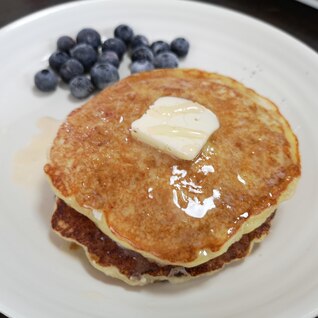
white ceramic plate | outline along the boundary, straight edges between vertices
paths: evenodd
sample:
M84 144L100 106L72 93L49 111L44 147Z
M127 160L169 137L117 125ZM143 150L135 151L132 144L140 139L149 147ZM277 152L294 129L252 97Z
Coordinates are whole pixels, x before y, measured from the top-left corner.
M296 0L298 1L308 5L309 6L313 7L314 8L318 9L318 0Z
M217 7L191 2L159 1L98 1L93 0L67 4L34 14L8 26L0 31L0 68L1 72L0 99L0 252L0 310L13 318L94 317L219 317L286 317L290 318L313 317L318 313L318 229L317 161L318 143L318 118L317 93L318 55L296 40L276 29L246 16ZM54 50L57 37L63 34L75 35L78 30L86 26L96 27L104 36L111 36L114 26L124 22L130 24L137 33L143 33L152 40L160 39L171 40L180 34L191 40L191 52L181 66L200 68L229 75L241 81L277 103L299 137L303 166L303 174L295 196L281 207L269 236L244 262L230 266L214 276L179 285L157 284L143 288L131 288L106 277L89 266L81 250L70 251L68 245L51 233L50 224L53 196L43 176L37 180L41 166L26 166L33 181L26 187L14 178L15 158L39 132L35 124L45 116L61 119L80 103L71 99L67 90L62 88L50 95L39 94L33 87L33 76L36 71L46 66L48 54ZM122 77L128 74L127 60L121 68Z

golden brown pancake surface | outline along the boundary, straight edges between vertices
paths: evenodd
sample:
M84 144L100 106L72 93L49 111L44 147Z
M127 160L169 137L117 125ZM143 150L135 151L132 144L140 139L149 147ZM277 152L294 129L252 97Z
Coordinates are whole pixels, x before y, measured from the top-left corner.
M73 209L65 204L62 200L58 199L55 211L52 217L52 229L63 238L70 241L75 242L85 249L88 259L93 265L106 274L122 280L131 285L142 285L160 280L168 280L174 282L181 282L190 279L190 278L212 273L220 269L226 264L232 261L242 259L248 255L253 245L253 243L262 239L268 234L270 228L270 224L274 214L271 215L261 226L249 233L244 235L239 241L235 243L223 254L203 264L191 268L169 265L161 266L154 262L150 261L139 254L133 251L122 248L97 228L95 224L86 217L78 213Z
M152 71L131 76L106 89L82 107L72 112L59 130L50 153L50 162L44 167L57 195L78 211L86 215L110 237L124 246L135 250L147 257L166 264L178 264L186 266L194 266L218 255L227 244L226 249L246 233L261 225L276 208L282 197L288 194L300 174L300 163L297 141L288 124L271 102L235 81L223 76L196 70L175 69ZM130 132L131 123L142 116L151 104L161 96L173 96L185 98L199 103L216 113L221 127L211 136L199 155L194 161L178 160L132 138ZM191 217L187 212L208 208L203 218ZM262 214L266 215L253 225L252 221Z

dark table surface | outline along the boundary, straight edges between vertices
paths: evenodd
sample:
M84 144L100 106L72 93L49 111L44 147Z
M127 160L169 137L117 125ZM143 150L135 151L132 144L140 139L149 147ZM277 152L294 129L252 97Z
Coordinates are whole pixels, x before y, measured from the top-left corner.
M289 33L317 51L318 51L318 10L294 0L202 0L205 2L233 9L250 15L267 22ZM64 3L70 1L62 0L0 0L0 27L1 27L21 17L50 6Z
M305 5L294 0L206 0L205 2L233 9L237 11L242 12L267 22L283 30L292 35L309 46L318 53L318 10ZM9 23L26 15L50 6L63 3L69 1L61 0L0 0L0 27ZM0 318L6 317L0 313ZM1 281L0 286L1 289Z

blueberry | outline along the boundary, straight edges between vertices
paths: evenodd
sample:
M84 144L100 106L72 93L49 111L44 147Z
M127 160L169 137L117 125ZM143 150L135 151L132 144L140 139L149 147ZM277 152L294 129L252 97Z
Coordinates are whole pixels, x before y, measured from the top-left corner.
M117 26L114 31L114 36L117 38L121 39L126 45L130 43L134 35L132 28L127 25L123 24Z
M69 82L71 94L76 98L81 99L88 97L94 91L94 87L90 79L83 75L82 75L74 77L74 78Z
M189 42L184 38L177 38L173 40L170 45L171 51L175 53L178 57L184 57L188 54L189 48Z
M69 52L75 45L76 44L74 40L71 37L67 36L61 36L57 41L57 46L58 50L65 52Z
M81 64L85 67L83 68L87 71L94 65L97 60L98 55L92 46L85 43L83 43L75 46L71 51L71 56L81 62Z
M92 81L96 88L101 90L102 89L111 84L119 80L119 75L117 70L112 64L106 63L97 63L92 67L91 72L90 71Z
M174 68L178 67L178 59L176 55L174 53L170 52L164 52L157 55L154 60L154 64L156 68Z
M58 72L60 68L66 61L70 59L70 57L67 53L59 51L55 51L49 58L49 64L53 70L57 71Z
M45 69L36 73L34 77L34 82L37 88L42 91L44 92L48 92L52 91L56 89L58 83L58 79L56 75L55 75L53 71L46 69Z
M139 60L147 60L151 62L153 61L154 57L152 52L150 48L143 46L139 47L138 47L134 50L132 52L131 58L133 62Z
M98 58L98 63L109 63L118 68L120 63L119 60L119 59L116 53L112 51L105 51L107 52L103 52Z
M91 28L83 28L77 35L77 39L76 37L77 43L84 43L90 45L96 50L98 49L98 48L101 44L101 37L99 33L95 30Z
M59 72L61 77L62 78L64 82L68 83L70 80L79 75L82 75L84 72L84 68L83 66L78 60L71 58L62 65Z
M124 42L121 39L117 38L109 38L111 39L107 39L102 45L102 51L104 52L108 51L112 51L116 53L118 56L120 60L121 60L123 56L126 51L126 46Z
M163 52L170 51L170 45L166 42L159 40L160 41L156 41L151 44L151 49L154 55L157 55Z
M149 71L154 69L154 66L150 61L146 60L136 60L138 61L133 62L130 67L131 71L132 74L147 71Z
M140 46L149 46L149 42L147 38L145 36L141 35L137 35L135 36L134 36L131 42L131 50L133 50Z

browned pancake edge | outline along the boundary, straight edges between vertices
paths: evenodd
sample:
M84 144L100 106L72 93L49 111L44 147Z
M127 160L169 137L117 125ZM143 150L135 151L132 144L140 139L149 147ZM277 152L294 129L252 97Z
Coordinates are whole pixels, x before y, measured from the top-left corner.
M67 205L63 200L57 198L56 208L51 221L53 230L59 234L64 239L74 242L83 247L90 262L98 269L102 271L107 275L115 277L131 285L143 285L157 281L183 282L192 278L213 273L232 261L242 259L248 255L253 246L253 243L259 241L267 235L270 229L271 220L275 216L273 214L259 227L253 231L245 235L238 241L230 246L227 252L203 264L194 267L188 268L170 265L162 266L144 257L140 254L131 250L121 247L97 228L93 222Z

